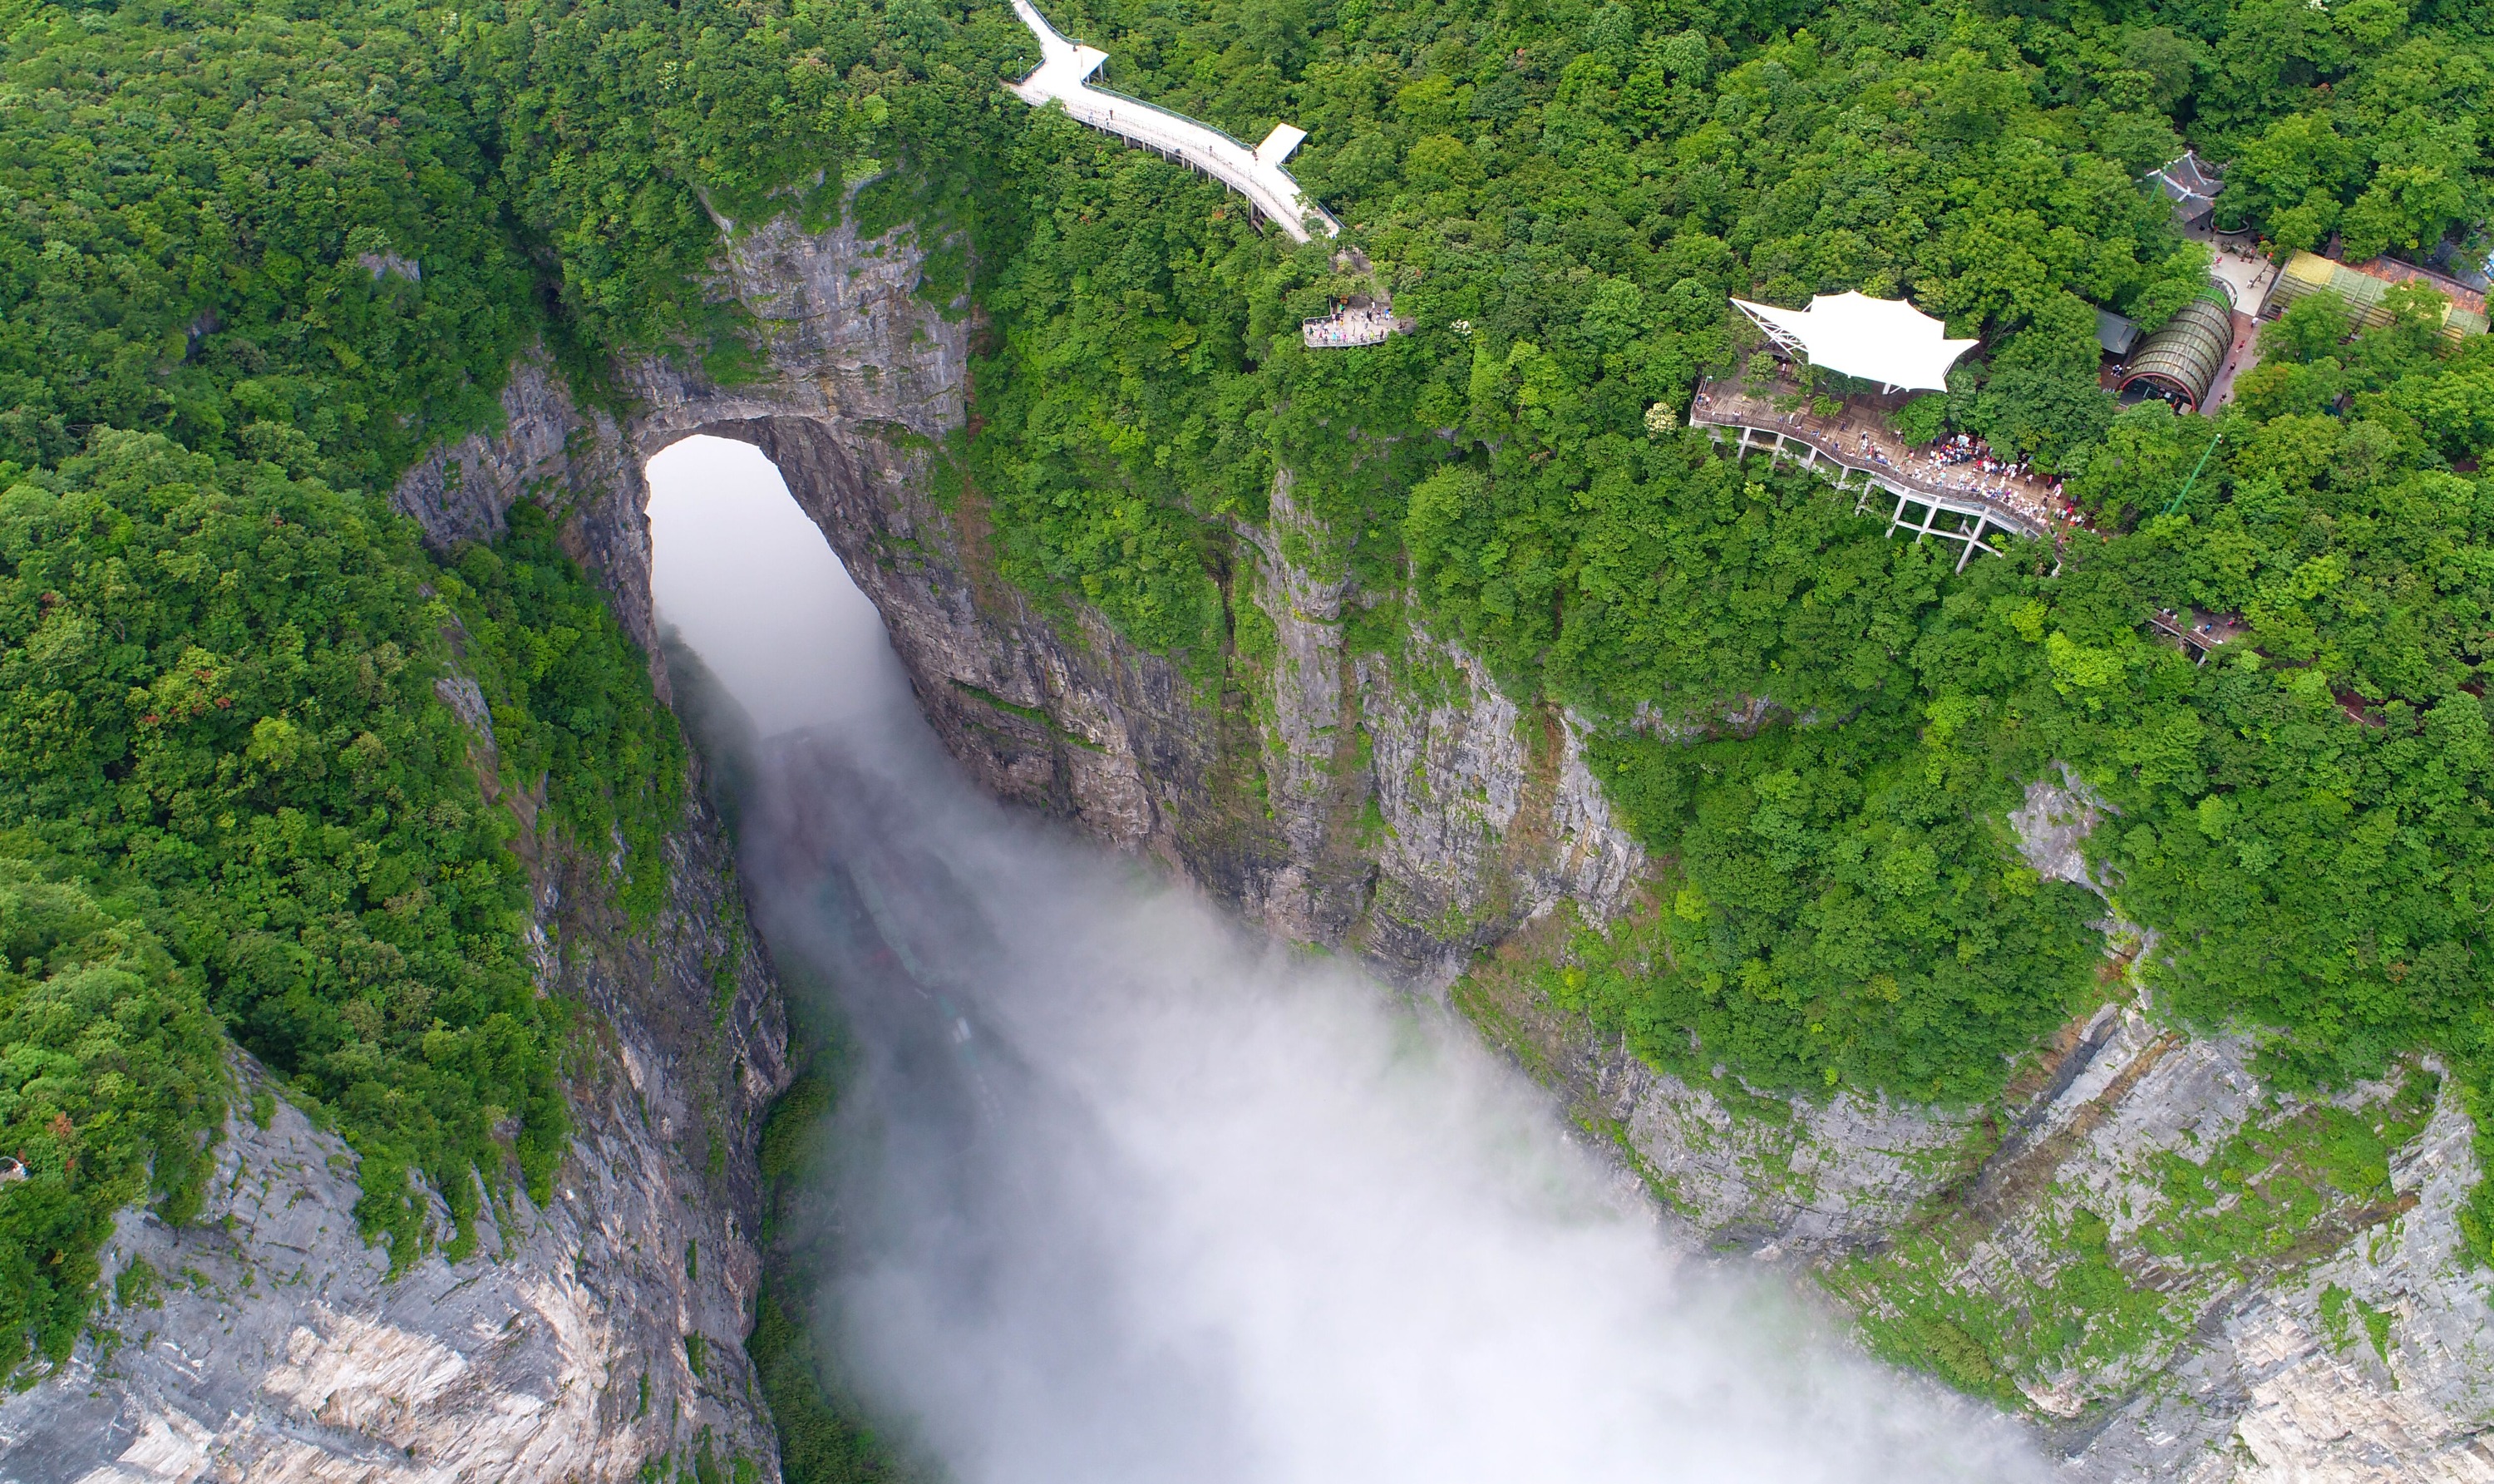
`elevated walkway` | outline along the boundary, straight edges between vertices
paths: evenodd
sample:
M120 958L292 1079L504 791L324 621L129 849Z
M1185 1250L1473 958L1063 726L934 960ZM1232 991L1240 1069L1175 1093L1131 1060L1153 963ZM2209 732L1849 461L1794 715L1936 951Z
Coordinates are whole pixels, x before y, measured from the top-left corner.
M1856 511L1881 516L1891 530L1960 543L1957 567L1962 571L1975 554L1999 554L1987 537L2005 532L2035 539L2050 535L2058 522L2046 480L1986 476L1920 459L1898 440L1877 409L1856 405L1893 399L1854 399L1836 419L1778 410L1771 400L1742 392L1738 382L1703 382L1690 411L1690 426L1705 428L1718 443L1731 442L1736 459L1763 450L1772 461L1789 456L1832 478L1838 490L1858 489Z
M1010 90L1035 107L1057 102L1076 121L1156 151L1218 180L1246 198L1259 214L1298 242L1311 240L1311 223L1327 237L1339 235L1339 223L1306 197L1281 165L1305 137L1303 130L1278 123L1262 144L1252 147L1200 121L1091 84L1088 79L1109 59L1106 52L1060 36L1028 0L1011 0L1018 15L1040 42L1044 58L1039 69Z

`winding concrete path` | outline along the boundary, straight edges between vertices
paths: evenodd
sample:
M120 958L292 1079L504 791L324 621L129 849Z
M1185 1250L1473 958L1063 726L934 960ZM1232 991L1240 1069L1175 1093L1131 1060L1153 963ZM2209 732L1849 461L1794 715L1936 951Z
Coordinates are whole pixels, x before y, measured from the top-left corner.
M1156 150L1223 182L1296 241L1309 241L1311 223L1327 237L1339 235L1339 223L1306 197L1281 164L1305 136L1304 131L1278 123L1261 145L1252 147L1200 121L1090 85L1088 79L1109 58L1103 50L1067 40L1026 0L1012 0L1016 13L1041 43L1044 57L1040 69L1011 90L1036 107L1056 101L1076 121Z

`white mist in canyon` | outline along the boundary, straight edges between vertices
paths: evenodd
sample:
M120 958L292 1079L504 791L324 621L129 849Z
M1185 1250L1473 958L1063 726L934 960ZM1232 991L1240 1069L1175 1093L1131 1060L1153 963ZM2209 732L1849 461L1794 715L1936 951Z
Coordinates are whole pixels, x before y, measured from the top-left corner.
M766 938L790 980L826 984L850 1039L836 1130L810 1211L837 1257L819 1278L836 1346L872 1407L960 1484L1440 1484L1653 1480L1766 1484L2041 1479L2047 1470L2007 1420L1859 1357L1812 1301L1676 1245L1630 1181L1569 1136L1548 1097L1475 1044L1465 1025L1335 962L1264 943L1153 873L974 796L918 717L873 612L754 449L697 439L652 462L656 603L767 738L745 769L743 861Z

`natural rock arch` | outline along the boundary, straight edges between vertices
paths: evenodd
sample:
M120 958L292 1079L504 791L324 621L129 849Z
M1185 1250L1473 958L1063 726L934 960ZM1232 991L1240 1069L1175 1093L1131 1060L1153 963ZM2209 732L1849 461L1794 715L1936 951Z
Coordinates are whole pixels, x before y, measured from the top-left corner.
M935 497L934 460L966 423L969 306L933 306L916 294L922 253L907 228L866 242L849 221L816 234L780 220L731 238L719 272L763 333L771 376L721 387L659 356L620 367L633 409L624 419L578 404L543 356L522 357L502 396L507 427L444 448L403 477L395 499L438 546L496 534L511 502L529 497L563 512L568 548L608 585L624 621L655 656L645 465L661 448L701 434L757 445L883 618L922 706L948 748L990 793L1065 817L1117 848L1152 857L1287 937L1349 948L1403 979L1439 983L1524 919L1564 894L1604 918L1631 895L1643 857L1614 822L1583 761L1576 728L1550 707L1518 710L1466 655L1414 639L1466 677L1460 697L1424 703L1405 693L1390 666L1345 651L1339 601L1255 530L1241 530L1228 600L1262 606L1280 634L1268 725L1204 697L1167 658L1136 649L1091 615L1041 614L992 571L983 501L969 489L950 508ZM1276 521L1293 520L1288 474L1275 487ZM1363 810L1382 808L1385 839L1364 838ZM1373 760L1350 743L1364 727L1377 744Z
M1147 851L1201 873L1144 785L1134 738L1158 716L1182 721L1183 685L1164 660L1129 650L1104 631L1072 648L993 577L959 536L976 513L943 510L930 495L934 450L964 424L968 319L915 296L921 256L906 230L867 243L847 223L814 235L776 222L732 240L723 272L765 336L773 375L753 383L721 387L658 356L621 366L633 409L624 419L580 404L544 355L521 356L502 396L506 426L441 448L401 478L393 497L438 549L501 533L512 502L531 498L563 515L565 546L608 587L621 620L649 651L666 688L650 594L647 461L660 450L694 435L735 439L759 447L883 617L923 706L949 747L991 792L1070 817L1123 849ZM1154 741L1156 770L1180 778L1201 768L1180 726Z

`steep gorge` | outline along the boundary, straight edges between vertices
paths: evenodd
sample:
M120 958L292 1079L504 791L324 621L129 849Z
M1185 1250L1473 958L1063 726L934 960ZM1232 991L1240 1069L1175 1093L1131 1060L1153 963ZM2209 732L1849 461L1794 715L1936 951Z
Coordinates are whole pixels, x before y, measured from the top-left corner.
M72 1362L0 1406L0 1476L29 1481L633 1478L654 1462L776 1458L776 1444L742 1346L757 1286L755 1144L764 1108L784 1082L786 1030L776 984L747 929L718 821L696 800L668 844L674 890L648 931L629 932L592 871L567 859L538 863L540 982L577 1000L593 1017L569 1080L574 1141L545 1208L516 1194L471 1258L453 1264L435 1250L394 1276L387 1254L357 1235L355 1158L335 1132L314 1126L263 1068L237 1056L242 1105L226 1121L205 1209L177 1228L144 1206L126 1211L103 1257L110 1301Z
M511 500L535 497L565 510L569 544L604 580L633 634L654 649L642 465L662 446L699 433L760 446L883 615L927 712L951 750L996 795L1069 818L1116 848L1156 858L1289 938L1355 950L1407 980L1445 983L1470 955L1564 895L1602 921L1626 904L1641 853L1610 820L1567 719L1555 712L1526 717L1461 651L1418 640L1409 654L1350 653L1342 627L1348 581L1296 566L1283 552L1298 515L1278 480L1270 530L1239 526L1231 555L1230 609L1271 625L1270 651L1239 642L1233 692L1224 694L1081 612L1047 612L992 575L978 491L940 496L939 463L967 419L969 310L918 297L920 254L908 230L862 244L850 225L809 235L781 220L732 240L722 275L767 339L773 374L753 383L714 387L663 361L628 367L629 425L581 408L540 360L520 361L503 398L508 429L441 450L400 481L397 501L440 542L496 533Z
M1978 1322L1986 1301L2015 1309L2065 1290L2076 1338L2031 1378L1951 1372L1951 1380L2026 1407L2087 1479L2478 1478L2494 1474L2479 1430L2493 1409L2494 1319L2456 1226L2477 1172L2467 1111L2450 1080L2416 1074L2425 1104L2394 1116L2388 1083L2325 1101L2279 1095L2253 1076L2248 1043L2172 1031L2139 989L2077 1025L1994 1107L1940 1113L1848 1093L1791 1102L1656 1073L1534 989L1536 967L1566 959L1566 926L1645 912L1644 863L1585 765L1580 730L1563 710L1516 707L1463 651L1413 631L1401 652L1355 652L1344 633L1353 584L1290 560L1297 514L1287 472L1275 485L1267 528L1237 527L1228 580L1231 688L1217 692L1082 612L1043 611L988 569L979 492L945 495L944 448L967 419L968 316L919 298L913 241L803 233L779 223L736 240L725 277L770 336L772 377L724 389L648 364L633 373L642 410L627 427L578 412L540 370L519 368L507 433L449 449L401 486L403 503L441 530L481 530L524 488L576 491L572 537L637 622L648 623L638 466L659 445L696 432L743 439L763 447L885 619L922 705L949 748L993 794L1064 816L1118 849L1153 858L1283 936L1353 952L1407 984L1453 992L1482 1028L1570 1100L1697 1233L1765 1260L1809 1265L1925 1358ZM2370 1206L2320 1199L2308 1240L2218 1281L2148 1258L2141 1223L2175 1202L2175 1171L2260 1155L2256 1178L2291 1195L2324 1151L2296 1137L2336 1107L2388 1132L2383 1199ZM2083 879L2072 838L2095 818L2084 795L2038 784L2015 827L2048 879ZM2131 1212L2089 1247L2084 1206ZM2219 1205L2259 1221L2266 1206L2239 1194ZM2351 1313L2383 1316L2349 1340Z
M2075 1270L2063 1185L2144 1201L2172 1159L2305 1109L2261 1103L2242 1045L2175 1037L2131 1006L2112 1007L2066 1037L2065 1059L1994 1110L1942 1115L1848 1094L1792 1103L1654 1073L1534 989L1538 967L1566 957L1566 926L1648 912L1643 853L1616 823L1565 711L1514 705L1462 651L1414 631L1399 652L1357 651L1345 636L1352 584L1291 559L1301 516L1279 479L1268 527L1236 529L1226 588L1233 652L1219 685L1130 645L1091 615L1044 609L991 572L979 496L944 467L969 413L969 314L918 296L920 253L905 231L874 242L776 223L733 239L721 276L769 338L769 376L720 387L660 360L627 366L628 418L584 407L539 356L520 360L502 396L508 426L437 451L399 482L397 501L439 543L498 532L514 500L546 504L638 640L656 656L642 466L661 446L697 433L759 445L883 615L923 707L949 749L995 795L1065 817L1117 849L1153 859L1283 936L1354 953L1407 984L1445 990L1603 1132L1696 1232L1767 1261L1822 1262L1873 1314L1912 1285L1842 1266L1971 1223L1970 1242L1921 1270L1937 1287L2053 1286ZM136 1361L104 1350L0 1410L16 1478L625 1476L651 1458L743 1454L771 1477L766 1427L737 1341L753 1292L753 1130L782 1076L776 989L742 924L718 826L696 803L677 837L676 894L655 932L634 941L553 862L537 881L549 983L574 986L616 1032L577 1076L580 1132L556 1207L523 1214L499 1260L480 1270L429 1258L394 1284L354 1239L337 1144L278 1103L267 1125L232 1120L206 1229L173 1234L134 1214L107 1256L107 1269L184 1276L107 1314ZM2292 1262L2207 1295L2193 1322L2114 1353L2076 1348L2054 1385L2024 1392L2088 1479L2494 1477L2479 1429L2491 1408L2484 1283L2457 1257L2454 1214L2475 1175L2465 1113L2446 1083L2392 1153L2393 1197ZM2388 1317L2369 1348L2343 1341L2349 1303ZM2046 790L2038 813L2074 815L2083 803Z
M2494 33L2466 1L2134 0L1947 8L1871 0L1373 0L1043 9L1112 54L1114 87L1252 137L1295 120L1294 165L1344 236L1293 248L1210 186L1003 90L1034 63L1028 28L988 0L632 0L300 7L36 5L6 38L0 188L0 1479L765 1477L786 1343L734 1341L788 1286L786 1180L758 1202L757 1124L802 1056L737 874L733 771L687 790L652 601L645 462L698 431L766 449L882 611L941 741L989 793L1060 819L1250 924L1442 999L1557 1095L1612 1177L1726 1266L1840 1305L1869 1349L2017 1415L2088 1479L2494 1477L2487 895L2494 888L2492 340L2436 335L2448 304L2410 284L2355 318L2318 295L2239 344L2262 358L2212 416L2102 391L2101 309L2150 331L2207 288L2208 251L2151 173L2187 148L2229 167L2224 221L2288 248L2481 263L2494 155L2450 122L2486 114ZM1952 572L1792 468L1715 457L1680 413L1730 382L1823 415L1860 390L1760 348L1725 297L1785 305L1846 288L1909 299L1980 346L1896 425L2068 475L2067 541ZM1391 296L1397 333L1354 352L1302 343L1301 320ZM1535 1325L1533 1262L1491 1290ZM828 1096L818 1061L774 1129ZM1458 1208L1419 1234L1485 1235Z

